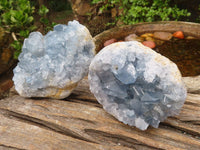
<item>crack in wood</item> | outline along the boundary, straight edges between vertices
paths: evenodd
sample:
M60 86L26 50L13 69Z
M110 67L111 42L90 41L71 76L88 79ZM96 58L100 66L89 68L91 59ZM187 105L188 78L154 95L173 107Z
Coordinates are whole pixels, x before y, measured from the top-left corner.
M57 118L62 119L60 118L64 119L68 119L66 120L71 119L77 120L91 124L96 125L96 122L95 122L85 119L77 117L67 117L63 116L51 115L53 118Z
M50 111L48 108L41 105L37 105L39 104L35 105L37 104L33 104L33 107L37 107L41 108L41 109L46 111Z
M0 108L0 112L1 110L3 115L8 117L12 117L13 120L15 118L16 120L28 123L32 125L38 126L38 127L53 131L54 132L56 132L63 135L72 137L73 138L88 142L92 143L96 143L96 142L86 138L72 131L71 130L53 123L38 119L39 118L35 118L31 116L26 115L11 111L6 109Z
M9 150L25 150L27 149L23 149L15 147L2 144L0 144L0 150L4 149ZM2 147L2 148L1 149L1 147Z
M105 142L110 144L110 142L111 142L117 145L119 144L126 147L131 148L138 149L142 149L147 150L145 149L158 150L165 150L163 149L147 145L144 143L140 142L135 139L128 137L117 134L113 134L97 130L91 129L85 129L84 131L95 139L96 138L98 138L99 141L101 139L105 144Z
M161 122L159 126L161 127L162 126L176 130L180 132L180 133L184 133L194 137L195 136L196 138L196 136L200 137L200 134L199 133L188 129L173 125L169 123L165 122Z
M200 125L200 122L193 122L194 125Z
M85 105L90 104L92 106L98 107L99 108L103 108L102 105L100 105L97 101L93 101L89 99L85 99L79 98L80 99L72 98L69 97L67 100L68 101L76 103L77 103L81 104L79 103L83 104L87 104Z
M92 124L94 124L95 126L96 123L92 121L81 118L75 117L73 118L84 122L86 122Z
M194 106L194 104L197 108L197 106L200 107L200 104L187 101L186 100L184 104L191 105L189 106Z
M185 121L183 120L184 123L189 123L195 125L199 125L200 123L200 121L196 120L198 121L193 120L189 120ZM182 120L181 119L181 121L182 121Z

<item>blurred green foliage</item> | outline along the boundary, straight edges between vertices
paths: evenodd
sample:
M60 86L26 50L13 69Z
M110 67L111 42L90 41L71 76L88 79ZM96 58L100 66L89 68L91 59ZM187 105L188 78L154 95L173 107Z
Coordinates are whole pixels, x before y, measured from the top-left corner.
M34 19L33 15L35 12L35 7L33 6L32 5L37 4L32 2L32 4L31 6L30 1L29 1L30 0L0 0L0 26L4 28L7 32L15 36L14 40L15 41L9 45L15 49L14 56L16 60L21 52L22 46L24 39L28 37L30 33L31 32L38 28L34 25ZM47 17L47 12L48 14L49 10L46 6L42 5L39 9L37 13L40 15L40 21L43 25L44 27L45 33L50 30L52 29L55 24L50 22Z
M33 19L33 14L35 9L34 7L30 5L30 1L26 0L1 0L0 3L0 26L7 30L7 32L13 32L18 35L18 40L13 42L10 46L11 46L15 49L14 58L16 58L17 60L19 53L20 55L22 43L24 38L28 37L29 33L37 28L33 25L34 17Z
M180 20L182 16L186 16L187 17L191 15L186 9L181 9L179 8L175 5L171 6L170 4L171 0L122 0L92 0L93 5L94 4L98 4L102 3L102 5L100 9L102 12L111 8L117 7L117 8L122 10L122 12L116 19L116 20L120 20L124 22L126 24L133 24L141 22L146 22L161 21L176 20Z
M48 14L49 10L46 6L43 5L39 8L38 13L39 14L41 18L40 19L41 24L42 23L44 28L44 32L46 33L53 28L56 24L55 22L50 22L50 21L47 17L47 12Z
M68 10L72 10L71 5L69 1L70 0L48 0L48 2L50 9L54 10L55 11L61 11Z
M33 14L35 8L31 6L29 1L27 0L1 0L0 3L0 25L10 31L18 31L28 29L34 29L33 24L33 19L34 21Z

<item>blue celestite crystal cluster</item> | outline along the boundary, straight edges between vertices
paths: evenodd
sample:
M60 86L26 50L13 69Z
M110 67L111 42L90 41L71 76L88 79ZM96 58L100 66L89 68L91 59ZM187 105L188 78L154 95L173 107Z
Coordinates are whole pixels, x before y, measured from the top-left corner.
M20 95L26 97L43 97L62 98L67 97L76 86L79 81L88 73L88 68L92 59L95 54L95 45L88 29L77 21L73 21L68 23L68 25L57 25L54 27L54 31L50 31L44 36L39 32L32 32L27 39L25 39L22 50L22 52L19 57L19 62L14 71L14 75L13 79L15 86L15 88Z
M106 111L116 117L120 121L131 126L135 126L142 130L146 130L149 125L157 128L160 122L170 116L178 114L186 98L186 90L182 81L181 75L176 65L167 58L144 46L140 43L135 41L129 42L121 42L112 44L102 49L95 57L92 61L89 70L89 76L90 90L101 104Z

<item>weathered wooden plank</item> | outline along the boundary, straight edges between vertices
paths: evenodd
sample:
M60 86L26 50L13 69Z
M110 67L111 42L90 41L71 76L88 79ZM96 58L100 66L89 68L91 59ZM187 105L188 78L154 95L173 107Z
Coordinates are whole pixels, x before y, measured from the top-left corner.
M102 146L98 144L96 144L92 142L88 142L83 140L79 140L75 138L72 138L69 133L69 135L64 135L68 133L60 133L49 128L33 122L14 118L10 116L8 117L1 114L0 116L1 120L0 127L0 149L6 148L19 149L30 149L34 150L38 149L62 149L70 149L74 150L79 149L105 149L109 147L105 146ZM114 146L113 149L115 149Z
M96 100L89 90L87 79L84 79L76 89L71 96L63 100L45 99L29 99L23 98L15 94L9 98L0 100L0 147L7 147L19 149L87 149L166 149L185 149L196 150L200 148L200 95L189 94L180 115L168 118L165 122L161 123L158 129L155 129L151 127L146 131L141 131L133 127L131 127L120 122L103 110L101 105Z

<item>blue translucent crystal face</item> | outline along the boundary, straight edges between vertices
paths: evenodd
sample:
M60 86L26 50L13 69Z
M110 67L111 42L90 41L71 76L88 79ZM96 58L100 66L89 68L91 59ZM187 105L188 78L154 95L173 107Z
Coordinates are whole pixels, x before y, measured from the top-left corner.
M99 102L103 105L104 109L121 121L132 126L136 126L142 130L144 130L150 125L154 127L158 127L159 123L164 120L168 116L174 115L178 113L186 98L186 90L181 80L181 76L176 66L166 58L143 46L137 42L122 42L113 44L103 49L93 60L90 66L89 74L90 88ZM164 60L165 64L161 61L155 61L159 58ZM174 76L173 72L177 72L177 76ZM179 78L178 80L174 78Z
M32 32L27 39L25 39L22 50L22 52L19 57L19 62L17 66L14 70L14 75L13 79L16 89L20 95L27 97L50 97L63 98L69 95L75 86L88 72L88 68L93 57L95 53L95 46L92 37L86 27L80 24L76 21L67 23L69 25L55 25L54 30L49 32L44 36L39 32Z

